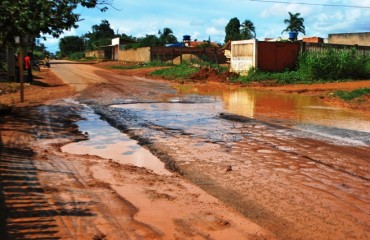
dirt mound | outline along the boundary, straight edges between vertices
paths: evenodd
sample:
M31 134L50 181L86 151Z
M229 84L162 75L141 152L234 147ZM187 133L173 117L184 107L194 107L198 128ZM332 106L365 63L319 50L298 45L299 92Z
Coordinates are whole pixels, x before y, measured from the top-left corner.
M181 64L181 60L184 61L200 61L200 60L197 55L191 54L182 54L181 58L180 56L179 56L173 59L172 62L172 63L176 65Z
M231 79L230 78L238 76L237 75L237 74L230 72L225 72L219 73L218 69L212 68L200 68L198 72L191 75L190 78L191 79L195 81L206 81L223 82L227 82Z

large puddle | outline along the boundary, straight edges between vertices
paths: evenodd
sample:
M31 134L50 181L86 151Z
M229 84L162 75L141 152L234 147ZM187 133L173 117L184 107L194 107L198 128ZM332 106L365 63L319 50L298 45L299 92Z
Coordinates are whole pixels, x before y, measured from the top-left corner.
M62 151L67 153L83 155L87 154L101 157L106 159L110 159L121 164L130 164L139 167L143 167L159 174L171 175L171 173L165 169L163 161L162 162L148 150L142 147L134 140L130 139L127 135L112 127L107 122L100 120L99 116L94 113L92 109L87 107L81 112L81 116L85 119L77 122L80 131L88 135L89 140L68 144L62 147Z
M296 94L275 94L270 91L260 91L246 88L233 90L207 86L200 86L192 87L186 86L179 89L182 94L198 94L212 96L218 101L222 102L222 109L230 113L236 114L252 118L274 122L281 122L298 126L302 124L310 124L333 127L361 131L370 132L370 116L359 112L346 110L329 106L319 99L313 97Z
M128 100L126 104L110 106L114 108L128 110L136 116L139 121L148 121L155 125L164 127L168 129L184 131L188 134L198 135L214 141L223 141L236 140L241 134L229 135L230 139L225 138L224 133L233 128L232 123L218 120L219 113L226 112L281 125L300 129L309 134L321 135L342 141L352 144L370 145L370 116L359 112L330 107L323 102L316 98L295 94L275 94L271 92L246 89L224 89L207 86L186 87L178 89L182 96L164 103L149 103L131 104ZM81 132L87 133L89 140L69 144L63 147L62 151L74 154L86 154L99 156L106 159L111 159L122 164L129 164L150 169L159 174L170 174L164 167L163 163L146 149L141 147L138 143L100 119L90 108L86 107L81 116L86 119L77 123ZM262 127L256 124L255 128Z
M224 128L229 128L231 127L221 123L217 117L222 112L235 114L284 126L292 127L301 130L306 133L329 137L352 144L370 145L370 115L366 115L360 112L352 111L331 107L327 105L319 99L308 96L296 94L274 94L273 92L250 90L252 89L224 89L212 88L209 86L202 86L192 87L187 86L179 89L181 97L177 99L173 99L166 103L147 103L114 105L110 106L116 109L125 109L133 113L140 119L144 119L160 126L170 129L179 129L191 134L204 136L209 139L216 141L220 140Z

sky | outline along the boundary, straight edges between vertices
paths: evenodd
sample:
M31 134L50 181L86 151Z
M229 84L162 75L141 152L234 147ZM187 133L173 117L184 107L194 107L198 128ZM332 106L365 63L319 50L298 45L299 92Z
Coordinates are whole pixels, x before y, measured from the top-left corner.
M236 17L242 22L247 19L252 21L256 29L256 39L261 40L268 38L288 38L287 33L281 33L287 27L283 20L289 18L288 12L295 13L300 13L303 18L307 37L315 36L325 38L330 34L335 33L370 32L370 0L249 0L186 0L182 1L164 0L113 0L114 7L105 12L101 12L97 9L88 9L80 7L75 10L83 20L78 23L79 27L66 32L60 37L69 36L81 36L92 31L92 26L100 24L102 20L108 20L112 29L120 34L124 33L136 37L142 37L148 34L158 34L158 30L169 27L180 42L184 35L190 35L192 40L204 41L210 38L212 42L224 43L225 33L225 27L232 18ZM58 46L59 40L46 35L47 41L41 40L50 52L54 53L59 50Z

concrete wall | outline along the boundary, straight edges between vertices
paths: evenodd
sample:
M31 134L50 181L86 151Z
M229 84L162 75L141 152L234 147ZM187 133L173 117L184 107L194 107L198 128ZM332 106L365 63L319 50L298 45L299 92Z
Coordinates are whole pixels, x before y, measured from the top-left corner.
M231 52L230 67L230 71L233 72L238 73L242 75L246 75L247 74L249 69L256 66L257 61L256 56L256 51L257 43L255 39L251 39L253 40L249 40L233 41L231 43Z
M143 48L124 50L120 50L118 54L118 59L119 61L130 62L149 62L150 60L150 47L143 47Z
M96 57L98 59L104 59L105 55L104 57L105 53L104 55L104 50L97 50L93 51L86 51L85 53L85 57Z
M363 33L353 33L333 34L329 34L328 37L328 43L333 44L355 45L364 46L370 46L370 32L365 32Z

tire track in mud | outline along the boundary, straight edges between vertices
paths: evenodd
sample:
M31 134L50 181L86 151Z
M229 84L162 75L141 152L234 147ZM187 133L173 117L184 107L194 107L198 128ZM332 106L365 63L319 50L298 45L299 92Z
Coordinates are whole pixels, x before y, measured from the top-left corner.
M340 239L347 235L346 230L338 228L344 224L351 229L358 227L359 233L352 239L357 239L367 227L366 218L361 210L369 199L364 195L368 179L366 170L368 151L365 147L352 147L352 151L348 151L349 147L333 144L322 138L312 139L296 130L285 128L280 126L251 119L217 116L221 119L229 121L230 131L223 133L224 141L209 139L201 134L195 134L180 128L162 126L144 116L139 117L129 110L117 111L104 107L95 106L96 113L100 114L114 126L126 132L134 138L141 139L141 143L149 148L159 156L166 164L175 166L178 171L197 185L236 208L246 216L250 217L279 236L283 239L288 239L294 237L302 239L315 239L314 235L324 239L330 236L336 236ZM226 166L222 172L218 164L236 166L235 173L241 173L246 167L251 166L263 174L265 169L276 175L272 178L276 183L266 180L262 180L271 188L265 187L256 182L259 178L258 173L251 182L261 187L261 191L243 189L243 182L252 176L240 174L245 177L231 182L229 178L224 177ZM274 184L282 184L287 186L286 191L296 192L298 196L307 194L314 195L307 198L287 195L294 203L288 211L292 219L296 219L296 223L288 222L282 211L277 211L281 206L275 204L283 200L273 196L267 196L266 193L281 192L273 189ZM222 146L218 151L226 152L229 156L215 161L203 154L211 151L200 147L202 153L194 151L200 143L208 143ZM336 208L334 213L323 207L331 202L343 209L348 208L352 200L355 217ZM318 225L317 219L322 218L323 213L328 214L327 218L333 221L334 227L327 224ZM246 165L240 161L243 157L243 153L254 156L251 161L253 165ZM315 196L324 195L323 203L315 207L309 204L314 203ZM346 156L353 161L359 161L361 165L347 165ZM313 222L309 228L302 218L309 219ZM260 199L256 192L264 193L267 200ZM288 164L299 165L299 167L290 169ZM357 216L363 220L356 226ZM239 152L233 148L240 143ZM315 232L310 238L307 234L311 231ZM337 220L337 216L342 216L345 220ZM316 177L315 170L323 179ZM237 189L235 185L240 185L242 189ZM354 188L348 192L343 186L349 189ZM315 211L307 212L312 207ZM300 207L299 200L304 204ZM287 172L279 171L284 168ZM287 164L284 158L289 159ZM288 182L282 178L290 179ZM183 156L193 161L186 160ZM220 134L216 130L214 134ZM269 200L274 203L270 205ZM249 192L250 196L245 195ZM317 150L321 148L322 152Z
M288 149L292 149L291 144L287 142L285 143L280 141L275 143L270 140L263 139L255 137L249 135L248 138L253 138L255 142L262 146L267 146L275 150L291 154L296 156L301 157L313 162L320 164L337 171L359 178L366 181L370 181L370 178L357 173L346 170L343 166L336 166L336 165L310 156L306 153L299 153L301 152L305 152L305 150L296 145L293 149L297 151L290 150L286 150L281 147L283 145L287 146ZM280 126L273 124L250 119L244 117L228 114L220 114L220 117L227 120L240 122L243 123L251 123L251 122L263 124L267 126L271 127L275 129L285 129ZM335 146L331 146L323 143L324 142L314 144L310 142L315 140L303 139L303 140L310 143L305 144L312 144L312 146L323 145L329 148L335 148ZM297 130L289 129L295 136L298 132ZM363 162L369 164L370 160L363 159ZM365 174L366 172L362 173Z
M151 235L156 233L148 225L136 221L133 217L137 210L133 205L113 192L110 186L104 184L104 188L95 187L91 176L86 175L89 170L82 167L82 165L75 162L73 157L69 157L69 161L65 159L67 154L58 153L48 147L49 142L45 144L46 150L53 155L53 158L48 158L46 163L39 162L39 170L43 172L54 172L49 176L43 176L44 179L43 184L47 189L51 190L50 197L51 201L68 209L73 212L78 211L78 209L82 209L80 213L72 214L65 214L57 217L57 222L61 224L62 228L59 228L61 236L67 237L67 236L80 239L92 239L87 237L87 235L104 238L109 235L109 239L130 239L138 229ZM56 121L51 121L49 117L50 111L54 107L50 106L45 106L40 109L43 114L39 117L45 116L45 122L47 126L39 126L39 129L34 129L36 132L48 130L44 135L48 138L55 138L61 133L56 133L50 123ZM128 212L122 215L128 214L129 218L124 221L118 219L112 212L108 206L104 205L104 199L109 199L111 203L116 202L112 205L120 206ZM82 218L91 217L99 217L99 222L83 220ZM43 138L39 138L37 144L42 145ZM53 182L59 182L58 187L54 188ZM84 209L91 212L92 215L88 214ZM108 230L103 225L109 226L110 230ZM136 229L133 233L129 228ZM63 121L63 118L58 121ZM57 174L59 172L62 176ZM60 183L61 181L66 183Z

